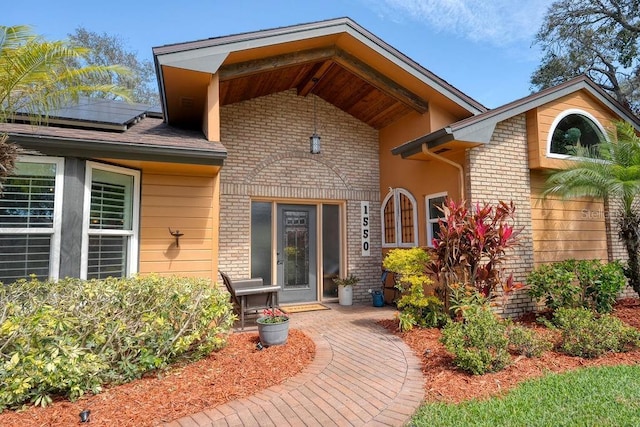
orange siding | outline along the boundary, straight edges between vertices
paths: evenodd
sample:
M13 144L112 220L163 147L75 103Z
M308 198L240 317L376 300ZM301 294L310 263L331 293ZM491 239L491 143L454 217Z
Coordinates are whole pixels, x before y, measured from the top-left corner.
M174 274L188 276L209 277L216 281L218 247L217 234L219 207L218 180L219 167L207 166L166 164L149 162L125 162L115 160L111 162L138 168L142 171L140 238L140 273ZM184 234L179 240L179 247L176 247L175 238L169 234L169 228Z
M596 259L607 260L607 245L603 202L594 200L563 200L551 197L544 199L541 195L545 179L543 173L533 170L531 174L532 198L532 218L534 257L534 264L539 264L570 259Z
M607 108L597 101L584 91L579 91L560 98L531 111L527 115L527 119L530 167L533 169L540 168L560 168L564 167L566 160L547 158L547 139L553 123L557 116L563 112L570 109L578 109L589 113L607 130L612 128L612 121L618 118Z

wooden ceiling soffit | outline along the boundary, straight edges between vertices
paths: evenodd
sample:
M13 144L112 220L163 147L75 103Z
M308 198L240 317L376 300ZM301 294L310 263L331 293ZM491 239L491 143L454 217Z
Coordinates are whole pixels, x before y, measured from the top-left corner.
M428 102L420 97L397 84L392 80L379 73L374 69L363 62L343 51L337 51L334 60L343 67L362 78L385 93L422 114L428 112Z
M316 68L308 81L299 88L298 95L305 96L312 90L314 86L331 67L334 63L338 64L386 94L421 114L428 112L428 102L419 96L404 88L366 64L349 54L334 47L328 47L297 52L256 60L248 61L221 67L220 72L220 78L221 82L253 75L274 70L279 68L305 64L321 62L320 66ZM318 79L314 83L313 79Z

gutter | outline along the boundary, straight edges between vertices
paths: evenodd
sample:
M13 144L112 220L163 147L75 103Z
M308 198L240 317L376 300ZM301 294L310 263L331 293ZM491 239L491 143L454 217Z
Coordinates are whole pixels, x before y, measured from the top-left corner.
M462 166L455 162L432 152L428 148L427 144L423 142L422 147L422 153L437 160L445 163L457 169L459 173L460 195L460 201L465 199L464 171Z

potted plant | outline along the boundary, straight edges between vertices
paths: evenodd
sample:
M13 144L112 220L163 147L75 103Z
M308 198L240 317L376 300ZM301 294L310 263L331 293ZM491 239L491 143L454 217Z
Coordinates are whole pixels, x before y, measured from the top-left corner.
M345 278L336 277L332 280L338 285L338 290L339 304L344 306L348 306L352 305L353 295L353 286L357 284L361 280L352 274Z
M289 324L289 315L286 313L276 308L263 310L263 315L257 319L257 323L260 342L263 346L280 345L285 344L288 338Z

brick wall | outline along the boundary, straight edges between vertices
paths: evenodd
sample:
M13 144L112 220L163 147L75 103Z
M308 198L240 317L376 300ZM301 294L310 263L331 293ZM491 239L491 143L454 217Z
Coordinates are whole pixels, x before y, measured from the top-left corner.
M377 131L321 99L317 99L317 129L322 139L321 154L309 154L309 137L313 130L313 95L306 97L297 96L295 89L223 107L221 111L221 141L228 150L228 158L221 172L221 195L219 268L237 277L250 275L250 205L252 198L280 201L286 200L329 201L345 202L346 209L347 271L358 276L362 280L354 289L354 302L370 302L369 288L379 285L381 258L379 172L379 151ZM371 202L371 257L362 257L360 249L360 204L363 200Z
M496 126L490 143L468 150L466 154L467 167L465 177L466 183L467 201L473 204L477 202L494 204L501 200L506 202L513 201L516 207L515 227L522 230L519 236L519 245L509 252L509 258L503 265L505 278L512 272L516 281L523 282L533 267L533 252L530 177L526 136L526 120L524 114L501 122ZM514 317L532 310L534 305L524 291L517 291L510 296L499 300L500 305L495 309L503 316Z
M618 261L626 262L628 258L627 252L622 241L618 236L619 227L617 221L619 217L619 213L622 208L620 200L612 200L610 199L605 201L604 207L606 215L605 216L605 220L607 235L607 242L609 261L620 260ZM626 286L619 296L619 298L637 298L638 295L631 286Z

